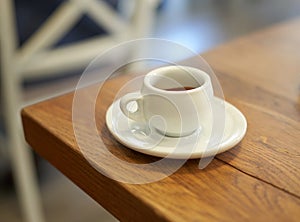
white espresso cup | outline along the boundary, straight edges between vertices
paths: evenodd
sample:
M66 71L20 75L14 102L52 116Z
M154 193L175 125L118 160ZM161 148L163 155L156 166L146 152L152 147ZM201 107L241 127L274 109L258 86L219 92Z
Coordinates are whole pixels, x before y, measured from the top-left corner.
M163 135L174 137L178 137L190 135L197 130L200 130L202 125L211 125L212 119L212 112L213 90L210 78L208 74L198 69L185 66L166 66L154 70L150 72L145 76L141 90L137 93L129 93L122 97L120 101L120 107L123 113L129 118L135 121L148 123ZM136 101L137 109L133 111L129 109L129 104Z

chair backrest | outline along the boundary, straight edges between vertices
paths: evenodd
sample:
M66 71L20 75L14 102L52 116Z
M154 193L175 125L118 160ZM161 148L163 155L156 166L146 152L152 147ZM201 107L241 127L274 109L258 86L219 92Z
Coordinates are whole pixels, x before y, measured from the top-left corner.
M37 31L18 51L15 58L17 65L21 67L20 72L26 78L34 78L41 75L46 75L56 73L62 71L72 70L85 65L98 54L107 49L123 41L147 36L150 31L154 17L154 13L158 0L132 0L129 2L134 3L130 15L124 11L128 10L128 7L120 7L119 11L124 13L118 13L108 4L102 0L69 0L63 2ZM108 34L74 44L53 49L50 48L69 31L83 15L87 15L100 26L106 30ZM121 14L127 14L126 18Z
M17 47L18 37L16 27L14 5L12 0L4 0L1 4L0 11L1 19L0 34L2 41L2 45L9 46L2 50L2 54L11 55L5 59L1 59L1 63L6 67L13 67L6 76L2 81L12 81L17 85L24 80L33 81L37 79L54 78L84 67L98 55L104 51L124 41L147 36L150 32L159 0L127 0L115 1L123 4L117 5L117 9L108 4L106 0L65 0L55 9L44 23L23 43L21 47ZM52 47L71 30L83 16L88 16L108 34L91 38L78 42L57 47ZM10 79L15 77L15 80Z

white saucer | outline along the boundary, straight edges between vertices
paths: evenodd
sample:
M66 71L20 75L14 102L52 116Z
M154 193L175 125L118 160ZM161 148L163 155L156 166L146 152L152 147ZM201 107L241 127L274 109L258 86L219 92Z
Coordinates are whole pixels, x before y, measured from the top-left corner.
M119 100L115 101L108 109L106 115L106 123L109 130L118 141L127 147L139 152L150 155L160 157L164 157L178 159L192 159L213 156L219 153L221 153L233 147L239 143L245 135L247 127L247 123L243 114L235 107L227 102L217 98L215 98L216 106L224 110L224 104L225 106L225 117L225 122L221 121L220 127L216 127L214 132L219 131L216 135L211 134L203 125L201 129L189 136L176 138L163 136L154 129L148 128L146 123L138 123L127 118L122 112L119 107Z

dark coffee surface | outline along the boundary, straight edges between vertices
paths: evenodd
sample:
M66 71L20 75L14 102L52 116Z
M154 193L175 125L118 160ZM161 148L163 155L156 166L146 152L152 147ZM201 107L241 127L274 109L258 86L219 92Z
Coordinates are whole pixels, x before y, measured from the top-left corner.
M185 86L183 87L179 87L166 89L164 90L171 91L181 91L190 90L196 88L196 87Z

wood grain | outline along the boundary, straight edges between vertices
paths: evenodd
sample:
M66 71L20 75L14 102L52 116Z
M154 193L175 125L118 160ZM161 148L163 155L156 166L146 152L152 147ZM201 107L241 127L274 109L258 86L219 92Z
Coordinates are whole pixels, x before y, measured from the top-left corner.
M24 127L30 129L30 133L25 130L27 139L38 153L43 156L103 206L123 221L155 220L160 221L188 221L209 220L213 221L250 220L254 218L263 221L269 219L276 221L283 221L287 219L297 221L299 214L300 200L273 186L245 174L225 163L215 159L204 171L197 168L198 161L190 161L176 173L156 183L137 185L124 184L107 178L90 166L78 148L72 131L72 124L70 120L72 95L68 95L27 108L23 112ZM148 162L150 157L132 151L113 141L110 145L110 149L114 149L117 156L122 155L123 159L132 162ZM100 155L95 155L94 160L100 168L113 164L116 170L120 170L117 162L111 163L112 160ZM87 134L87 144L91 153L99 151L100 148L95 146L89 139ZM131 176L129 172L121 172L126 175ZM51 112L47 111L51 103ZM133 169L133 173L142 173ZM103 134L108 134L106 127ZM171 167L172 162L164 167ZM146 171L142 174L154 173ZM37 114L34 109L40 110ZM152 162L158 159L151 158Z
M300 193L300 149L300 105L299 101L300 95L300 31L294 27L299 24L299 19L278 25L227 44L203 55L215 71L222 86L226 99L240 109L245 115L248 121L248 130L247 135L240 146L218 156L218 158L245 172L283 189L299 197Z
M95 111L96 129L101 141L95 139L90 133L91 125L85 115L93 101L90 92L99 91L99 84L83 89L82 116L77 120L85 143L84 153L89 154L88 162L78 146L73 130L72 119L73 92L68 94L27 107L22 112L22 117L26 139L36 152L50 162L116 217L123 221L253 221L298 221L300 214L300 205L299 174L300 164L299 137L300 133L299 96L299 46L300 32L297 28L300 24L300 20L294 20L235 41L205 54L204 56L215 70L223 88L226 99L240 109L246 116L248 123L248 131L244 140L233 149L217 156L206 169L198 170L198 160L190 160L174 174L157 182L144 184L129 184L110 179L95 169L114 175L120 174L125 178L133 178L138 175L145 178L162 175L177 164L177 160L170 160L155 168L123 168L122 164L107 154L106 149L122 160L136 164L151 163L160 159L135 152L116 142L109 132L105 124L105 112L123 85L137 75L123 75L106 82L98 94ZM128 90L138 87L138 84L133 84ZM294 35L286 35L293 31Z

